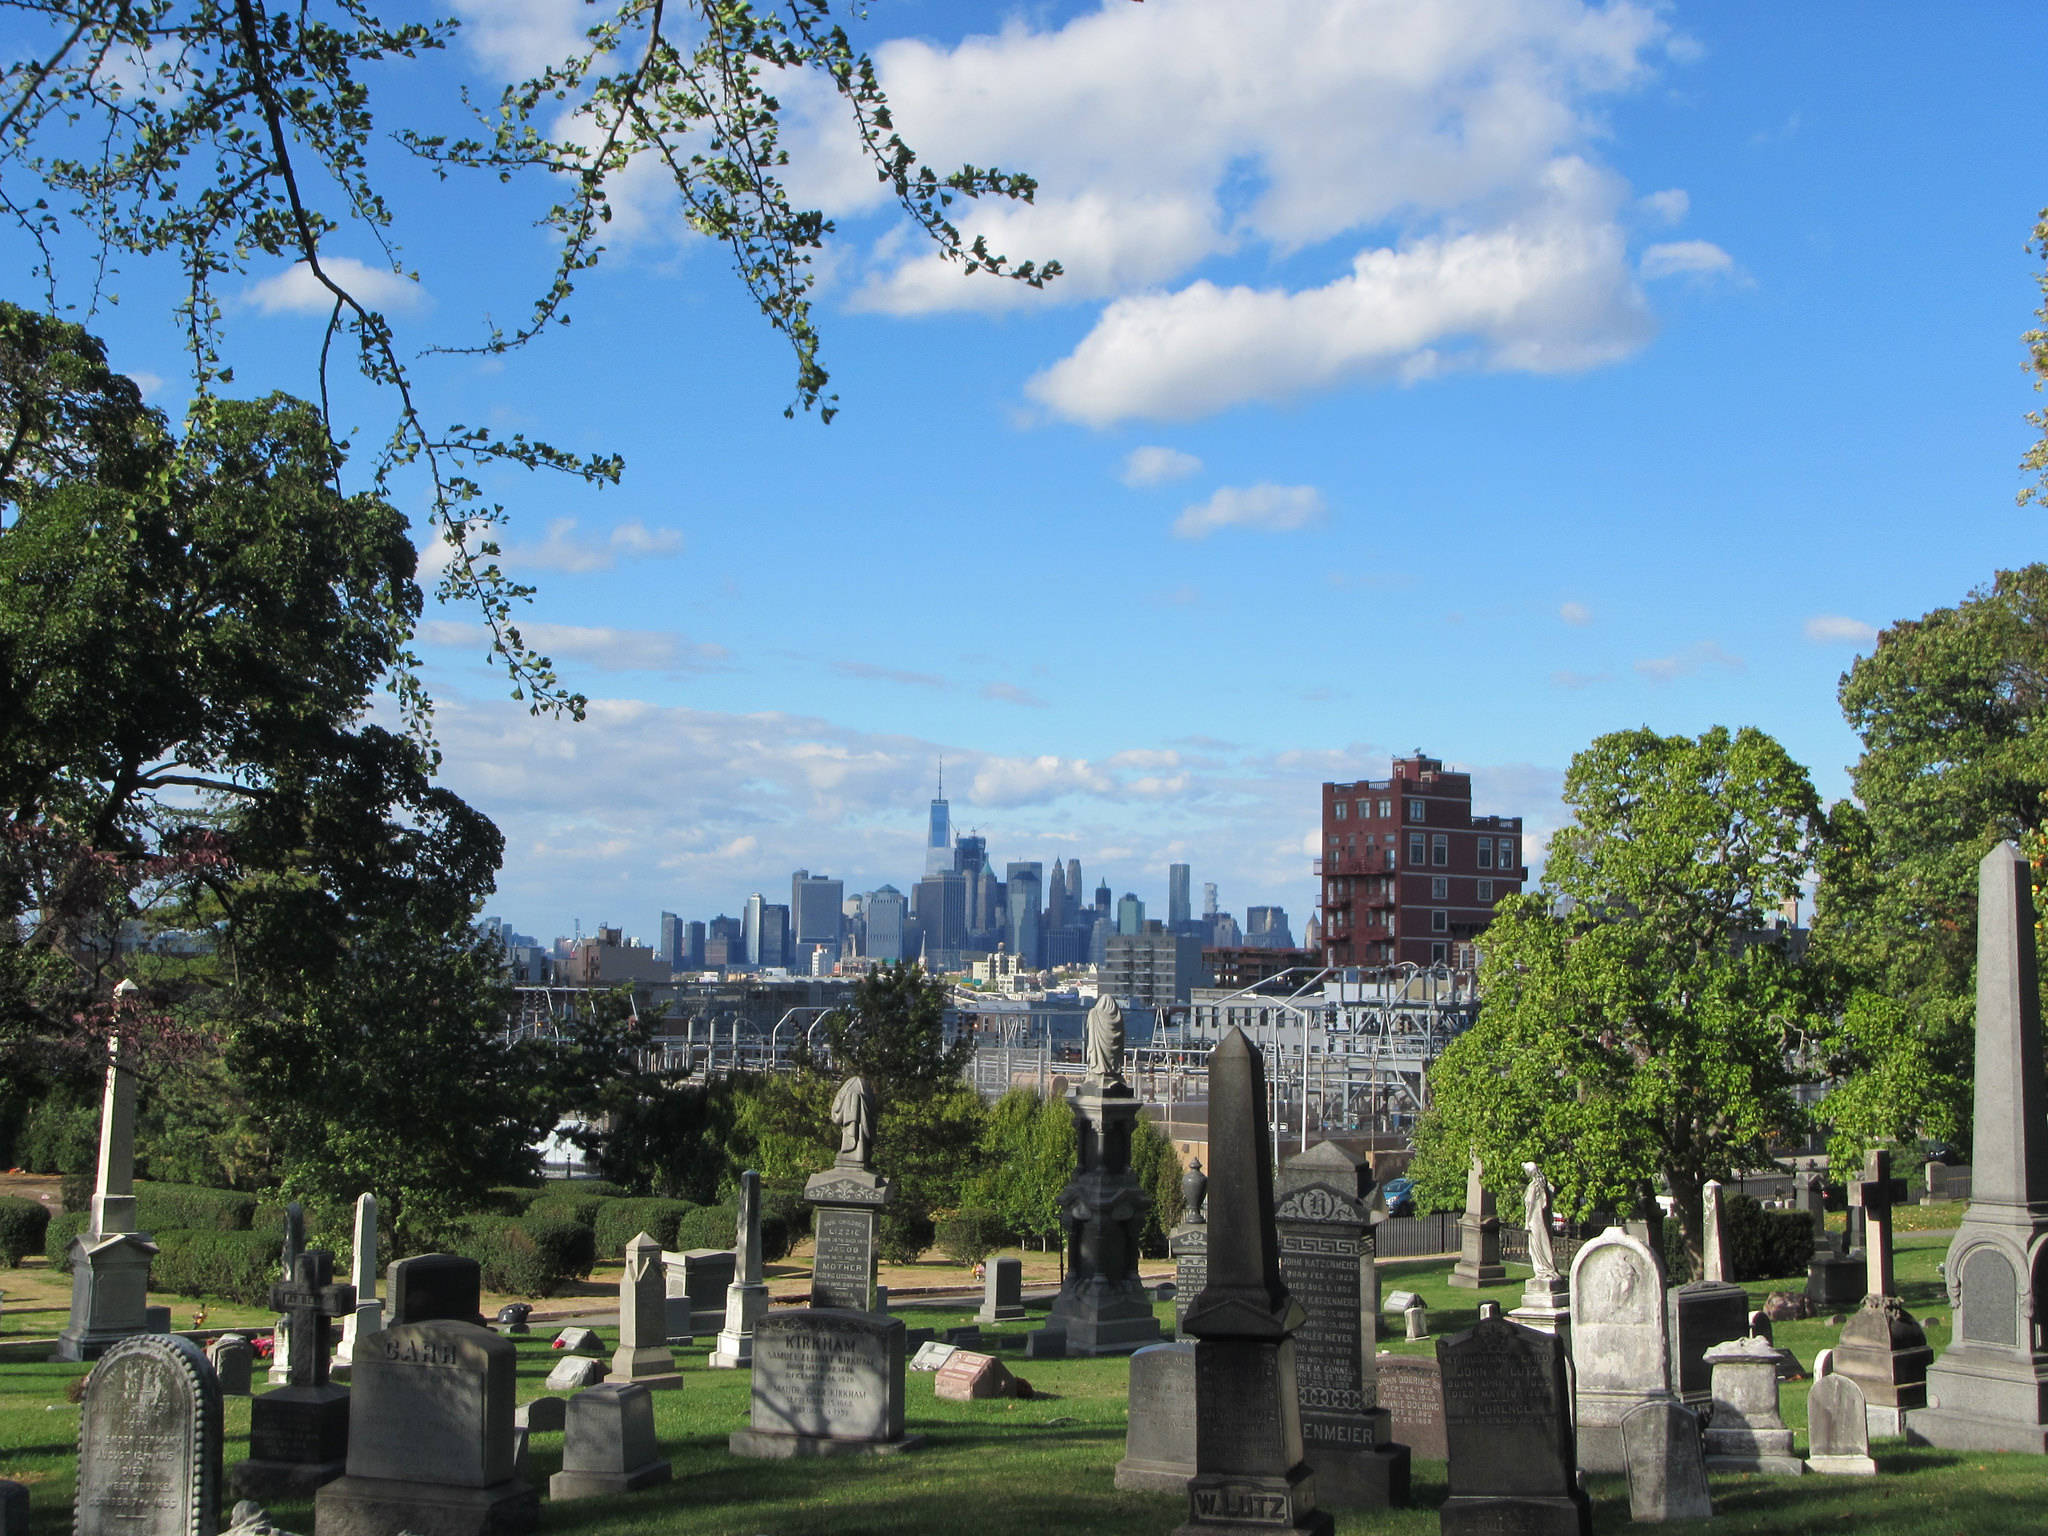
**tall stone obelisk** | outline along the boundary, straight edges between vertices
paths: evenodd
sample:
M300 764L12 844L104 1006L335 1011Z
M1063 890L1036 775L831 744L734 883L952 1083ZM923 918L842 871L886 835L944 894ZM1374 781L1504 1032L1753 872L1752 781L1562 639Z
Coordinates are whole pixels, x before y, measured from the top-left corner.
M109 1042L91 1229L71 1241L73 1293L68 1325L60 1334L54 1359L72 1361L94 1360L120 1339L147 1331L147 1288L150 1264L158 1249L146 1234L136 1232L133 1169L136 1099L135 1071L125 1039L117 1033ZM117 1008L138 990L126 980L116 990Z
M1954 1449L2048 1452L2048 1313L2048 1128L2030 866L2015 845L2002 842L1983 858L1980 874L1972 1197L1962 1223L1949 1247L1943 1273L1955 1318L1951 1343L1926 1373L1927 1406L1907 1413L1908 1440Z
M1210 1238L1206 1284L1185 1315L1185 1331L1196 1339L1196 1475L1188 1481L1190 1517L1175 1536L1288 1536L1330 1536L1334 1521L1317 1505L1315 1476L1305 1462L1293 1335L1308 1315L1282 1282L1266 1116L1266 1088L1262 1058L1241 1029L1233 1026L1210 1054L1208 1225Z

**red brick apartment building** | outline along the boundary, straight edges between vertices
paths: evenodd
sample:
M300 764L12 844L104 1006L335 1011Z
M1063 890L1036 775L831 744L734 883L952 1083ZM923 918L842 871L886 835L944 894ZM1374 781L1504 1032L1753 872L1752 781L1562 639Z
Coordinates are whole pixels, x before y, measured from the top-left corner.
M1470 774L1444 771L1440 761L1418 753L1394 760L1389 780L1323 784L1323 857L1318 859L1325 963L1335 966L1384 966L1406 961L1472 968L1473 942L1489 923L1497 900L1521 891L1527 878L1519 817L1473 816Z

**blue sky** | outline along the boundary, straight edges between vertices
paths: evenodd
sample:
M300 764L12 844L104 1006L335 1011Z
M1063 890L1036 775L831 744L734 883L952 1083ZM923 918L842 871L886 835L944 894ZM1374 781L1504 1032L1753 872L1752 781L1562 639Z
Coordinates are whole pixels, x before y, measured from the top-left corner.
M1167 862L1185 859L1231 911L1271 901L1307 917L1320 782L1385 774L1390 754L1419 747L1474 772L1479 810L1525 816L1535 845L1558 821L1562 769L1599 732L1753 724L1776 734L1834 797L1856 749L1833 701L1838 676L1879 626L1947 603L2043 549L2039 511L2014 507L2033 397L2018 338L2039 298L2024 241L2047 194L2034 112L2048 14L2039 5L1583 7L1560 0L1446 0L1440 4L1181 0L1017 7L878 1L863 28L906 136L934 162L999 163L1040 177L1039 205L964 217L1012 256L1059 257L1070 275L1040 294L932 269L804 89L790 91L792 184L839 220L818 305L840 418L787 420L788 356L650 183L629 190L605 268L587 278L570 327L502 365L428 364L436 409L627 456L626 483L603 493L507 475L511 568L543 589L526 628L593 703L583 725L531 719L482 665L467 613L432 613L425 644L451 783L501 822L509 842L494 911L542 937L607 920L647 936L660 909L707 917L810 866L860 889L916 877L925 804L941 754L956 824L982 829L996 861L1061 857L1163 906ZM415 340L459 341L516 314L547 267L533 188L442 187L393 165L401 238L418 287L393 285L394 310ZM457 46L407 90L424 102L465 79L488 94L576 22L569 0L471 1ZM316 324L276 272L229 292L239 384L309 391ZM139 268L94 325L174 410L181 398L167 274ZM329 251L374 259L345 229Z

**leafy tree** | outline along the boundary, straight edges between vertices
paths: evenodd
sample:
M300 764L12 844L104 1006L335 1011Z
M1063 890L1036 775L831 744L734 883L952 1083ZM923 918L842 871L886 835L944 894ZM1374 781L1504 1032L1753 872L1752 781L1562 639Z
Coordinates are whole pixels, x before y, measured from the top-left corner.
M1151 1117L1141 1114L1134 1129L1131 1154L1132 1169L1142 1187L1153 1199L1140 1239L1141 1251L1149 1257L1164 1257L1168 1251L1168 1237L1184 1211L1179 1182L1183 1173L1177 1150Z
M1429 1075L1433 1106L1420 1127L1413 1176L1439 1202L1462 1183L1474 1147L1506 1188L1524 1159L1542 1163L1565 1210L1624 1209L1646 1204L1660 1179L1673 1196L1690 1255L1699 1262L1703 1184L1759 1162L1802 1118L1793 1089L1825 1004L1818 975L1766 931L1766 922L1808 875L1824 825L1808 775L1764 732L1715 728L1697 738L1659 736L1645 728L1602 736L1572 760L1563 791L1575 821L1551 841L1543 891L1503 901L1488 931L1481 967L1482 1009L1474 1027L1447 1049Z
M1072 1114L1063 1100L1043 1097L1031 1088L1015 1088L1007 1092L989 1109L979 1143L980 1170L976 1176L970 1201L997 1211L1011 1231L1040 1242L1062 1230L1057 1200L1076 1168L1077 1140Z
M388 22L363 0L266 7L261 0L1 0L15 55L0 73L0 207L32 244L50 308L59 307L59 257L78 240L94 303L121 261L177 255L186 279L181 315L201 396L230 380L220 285L282 257L300 262L333 302L318 353L317 397L329 400L328 361L337 341L392 406L392 428L372 462L371 489L408 464L427 471L435 519L452 548L441 595L476 602L520 692L541 707L580 713L582 702L518 636L512 605L531 594L502 573L490 532L503 510L482 500L479 468L496 462L557 469L598 483L618 478L621 461L435 420L418 352L335 250L372 249L401 277L388 142L439 179L466 173L533 203L555 244L553 272L509 331L483 321L453 352L503 353L568 320L574 286L601 258L614 190L643 165L671 185L678 220L726 248L735 274L794 353L797 406L832 411L810 308L811 260L833 228L820 212L793 207L782 185L781 78L792 74L830 82L873 169L936 250L965 267L1042 285L1059 266L1014 262L962 237L948 216L954 197L1030 198L1030 178L969 164L943 177L922 164L895 131L872 65L834 20L830 0L793 0L763 8L717 0L609 0L567 54L475 109L470 135L442 132L448 112L470 109L439 92L432 62L457 33L454 19ZM414 708L425 701L407 670Z
M1843 1081L1822 1109L1836 1129L1831 1152L1853 1161L1873 1142L1925 1135L1961 1140L1968 1132L1978 862L1996 841L2025 839L2048 822L2048 565L2002 572L1959 604L1889 626L1841 679L1840 705L1865 748L1850 772L1857 803L1833 808L1834 834L1822 860L1815 929L1817 950L1868 996L1853 1005L1830 1042L1830 1075Z
M2042 324L2026 332L2022 338L2028 350L2028 367L2036 376L2034 388L2038 391L2048 384L2048 265L2036 279L2043 296L2043 304L2034 312ZM2021 489L2017 500L2023 505L2048 495L2048 412L2030 412L2027 418L2043 435L2029 447L2022 461L2022 468L2038 474L2037 484ZM2043 209L2032 233L2028 248L2048 262L2048 209Z

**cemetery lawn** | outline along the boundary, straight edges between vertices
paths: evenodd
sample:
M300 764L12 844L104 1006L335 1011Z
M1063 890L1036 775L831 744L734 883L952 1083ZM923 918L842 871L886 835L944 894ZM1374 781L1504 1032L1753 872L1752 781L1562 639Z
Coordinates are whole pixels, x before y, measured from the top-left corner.
M676 1352L688 1377L683 1390L654 1394L657 1430L676 1475L672 1485L612 1498L543 1505L541 1531L593 1536L957 1536L964 1528L979 1536L1163 1536L1185 1517L1185 1504L1173 1496L1115 1491L1111 1473L1123 1450L1125 1361L1040 1361L1023 1359L1023 1336L1043 1320L1039 1309L1031 1319L984 1330L1006 1362L1043 1394L1029 1401L938 1402L929 1373L909 1373L906 1395L908 1431L928 1437L922 1448L895 1456L752 1462L728 1455L725 1437L747 1423L747 1372L708 1370L709 1337ZM1782 1536L1841 1529L1862 1536L1958 1536L2041 1528L2048 1458L1944 1452L1880 1441L1874 1449L1883 1473L1875 1479L1714 1476L1717 1522L1675 1528ZM83 1367L16 1360L0 1363L0 1474L30 1484L33 1536L63 1536L69 1529L79 1411L64 1395ZM1382 1288L1421 1291L1435 1336L1470 1325L1483 1298L1516 1305L1522 1279L1474 1293L1448 1286L1449 1260L1383 1265ZM1339 1536L1386 1532L1434 1536L1447 1486L1442 1462L1415 1463L1415 1507L1393 1512L1335 1512ZM1946 1232L1902 1235L1896 1265L1911 1310L1942 1321L1928 1331L1937 1350L1947 1342L1947 1310L1934 1269L1947 1243ZM518 1339L520 1400L542 1395L546 1373L560 1357L543 1331ZM1629 1524L1625 1481L1619 1477L1591 1478L1595 1530L1616 1533ZM1807 1365L1838 1331L1821 1319L1779 1325L1776 1337ZM227 1400L227 1463L245 1457L250 1402ZM907 1306L897 1313L911 1327L957 1327L971 1312ZM535 1436L531 1471L537 1485L560 1467L560 1436ZM312 1533L311 1501L276 1504L270 1513L289 1531ZM1785 1420L1803 1432L1807 1382L1791 1381L1782 1391ZM1798 1289L1790 1279L1749 1285L1758 1303L1771 1289ZM1434 1339L1416 1347L1390 1341L1385 1348L1434 1350ZM616 1331L599 1329L609 1351Z

